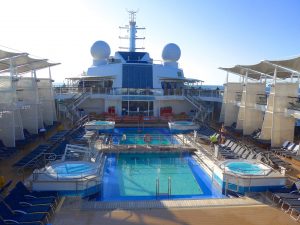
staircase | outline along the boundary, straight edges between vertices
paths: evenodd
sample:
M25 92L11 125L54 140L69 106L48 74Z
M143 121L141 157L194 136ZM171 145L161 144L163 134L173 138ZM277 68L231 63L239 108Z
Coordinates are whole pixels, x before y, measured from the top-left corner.
M203 101L196 96L193 96L187 93L184 96L186 100L192 104L192 105L196 107L197 111L193 118L193 121L205 122L206 121L209 119L209 116L212 112L212 107L205 104L204 101Z
M77 112L77 107L87 99L90 97L90 93L88 92L84 92L74 96L69 102L64 104L66 108L67 116L72 122L74 122L80 119L81 117L78 111Z

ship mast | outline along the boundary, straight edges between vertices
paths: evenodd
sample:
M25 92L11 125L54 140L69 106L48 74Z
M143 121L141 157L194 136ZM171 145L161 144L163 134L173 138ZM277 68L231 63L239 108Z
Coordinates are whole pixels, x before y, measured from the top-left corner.
M119 47L122 49L128 49L129 52L135 52L135 50L140 49L144 49L144 47L138 48L136 46L136 40L143 40L146 38L144 37L138 37L136 36L137 30L144 29L146 28L142 27L137 27L136 24L136 14L138 11L131 10L127 10L127 11L129 14L129 25L125 25L124 27L118 27L121 29L126 29L129 34L129 36L127 35L123 36L119 36L120 39L128 39L129 41L129 47Z

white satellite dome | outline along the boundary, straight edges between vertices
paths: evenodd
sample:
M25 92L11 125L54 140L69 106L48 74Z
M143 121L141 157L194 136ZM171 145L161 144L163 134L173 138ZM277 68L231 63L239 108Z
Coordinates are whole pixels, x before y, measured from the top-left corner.
M181 55L181 51L179 47L179 46L173 43L170 43L166 45L163 49L162 53L162 57L164 61L168 61L175 62L179 60Z
M111 51L109 45L104 41L96 41L92 46L90 51L92 56L94 60L102 60L107 59L110 55Z

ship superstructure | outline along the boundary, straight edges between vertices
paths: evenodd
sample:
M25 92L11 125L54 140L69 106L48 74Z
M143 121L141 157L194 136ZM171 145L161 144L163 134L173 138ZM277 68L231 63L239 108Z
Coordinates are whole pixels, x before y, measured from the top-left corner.
M173 43L166 44L162 51L162 60L158 63L152 59L149 53L144 51L136 51L144 49L136 48L136 40L140 39L136 35L138 29L145 29L137 27L136 22L136 11L129 11L129 25L122 27L128 30L128 35L121 38L128 38L129 42L128 51L118 51L111 55L111 50L108 43L101 40L94 43L91 48L91 53L93 60L92 66L88 68L87 73L77 77L69 78L69 83L73 88L76 87L81 94L76 96L77 101L68 108L75 109L79 109L83 114L111 112L119 116L135 116L137 115L158 117L167 112L171 114L183 114L188 115L200 111L202 120L210 116L212 111L212 107L207 107L210 103L206 103L199 98L199 89L195 89L194 87L201 84L202 80L186 78L183 71L178 64L181 55L181 51L178 45ZM57 96L60 99L66 99L66 94ZM219 97L216 101L220 101Z

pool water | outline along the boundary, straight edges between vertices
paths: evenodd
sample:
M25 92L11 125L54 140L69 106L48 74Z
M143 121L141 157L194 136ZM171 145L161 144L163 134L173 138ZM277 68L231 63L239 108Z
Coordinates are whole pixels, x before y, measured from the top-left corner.
M113 137L112 139L114 144L129 145L178 145L179 143L174 136L170 133L169 129L165 128L115 128L114 131Z
M91 124L98 125L110 125L115 124L113 122L109 121L94 121L96 122L91 122Z
M229 162L231 163L227 163L225 167L229 170L234 173L236 173L244 175L262 175L266 174L267 171L265 170L258 164L247 162Z
M117 155L115 154L108 155L105 167L105 172L103 180L103 190L101 200L107 201L112 200L130 200L172 198L212 198L221 197L222 195L219 190L213 187L211 180L188 153L183 154L181 153L121 153Z
M189 121L177 121L172 123L175 125L194 125L194 123Z

